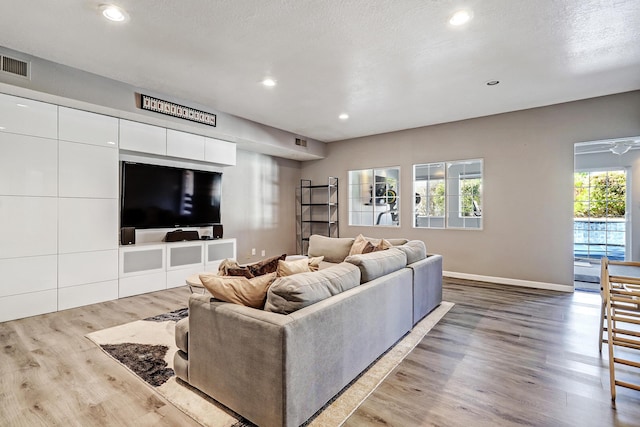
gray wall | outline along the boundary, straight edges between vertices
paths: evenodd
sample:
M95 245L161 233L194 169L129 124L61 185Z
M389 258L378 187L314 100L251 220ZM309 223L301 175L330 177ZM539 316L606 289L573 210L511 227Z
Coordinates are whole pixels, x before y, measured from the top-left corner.
M572 226L573 172L574 166L573 145L577 142L636 135L640 134L640 91L626 93L493 116L330 143L326 159L302 163L302 177L323 183L328 175L340 177L340 231L342 236L355 236L360 233L371 236L406 237L424 240L430 252L444 254L444 270L463 273L566 285L573 285ZM411 218L412 164L484 158L483 231L419 229L413 228ZM347 220L347 170L396 165L401 165L401 226L397 228L349 227Z
M261 251L266 249L266 256L296 253L296 188L299 184L300 176L300 162L268 156L263 154L237 150L237 166L225 168L223 172L223 187L221 213L225 237L237 237L237 260L242 263L262 259ZM251 248L256 248L256 256L251 256Z

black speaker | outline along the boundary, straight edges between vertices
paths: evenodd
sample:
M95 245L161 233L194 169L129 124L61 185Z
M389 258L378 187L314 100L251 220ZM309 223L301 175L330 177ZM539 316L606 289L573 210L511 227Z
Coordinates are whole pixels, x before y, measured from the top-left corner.
M223 228L222 224L217 224L219 225L213 225L213 231L212 238L215 239L221 239L223 236Z
M135 228L133 227L122 227L121 230L121 240L120 238L121 245L128 245L135 244Z
M198 240L200 239L198 231L184 231L178 228L178 230L167 232L165 238L165 242L189 241Z

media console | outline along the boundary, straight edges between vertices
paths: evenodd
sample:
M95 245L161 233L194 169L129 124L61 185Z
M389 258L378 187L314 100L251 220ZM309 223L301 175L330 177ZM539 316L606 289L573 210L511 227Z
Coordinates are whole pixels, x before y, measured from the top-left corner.
M188 276L205 271L217 272L220 262L227 258L236 259L236 239L232 238L225 239L172 242L144 243L133 245L119 246L119 287L118 294L119 298L181 286L185 286L185 280Z

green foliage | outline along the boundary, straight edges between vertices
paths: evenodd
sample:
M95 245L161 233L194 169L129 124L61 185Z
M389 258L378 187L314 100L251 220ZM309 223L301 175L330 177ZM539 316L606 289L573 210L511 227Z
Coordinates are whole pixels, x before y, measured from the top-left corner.
M423 181L417 184L415 188L416 192L420 197L420 202L416 207L416 213L421 216L444 216L445 206L445 179L435 179L437 180ZM427 192L427 182L430 184Z
M480 192L481 178L468 178L460 180L461 192L462 199L460 216L481 216L481 212L474 212L474 200L479 208L480 206Z
M626 209L626 175L624 171L610 171L608 172L580 172L574 173L574 217L624 217Z

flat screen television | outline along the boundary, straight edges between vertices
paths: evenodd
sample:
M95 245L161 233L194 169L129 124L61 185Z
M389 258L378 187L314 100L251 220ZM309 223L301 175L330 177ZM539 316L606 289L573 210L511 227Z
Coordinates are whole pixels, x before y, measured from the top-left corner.
M194 226L208 226L220 223L221 181L222 173L129 162L123 162L121 180L121 227L150 228L169 228Z

